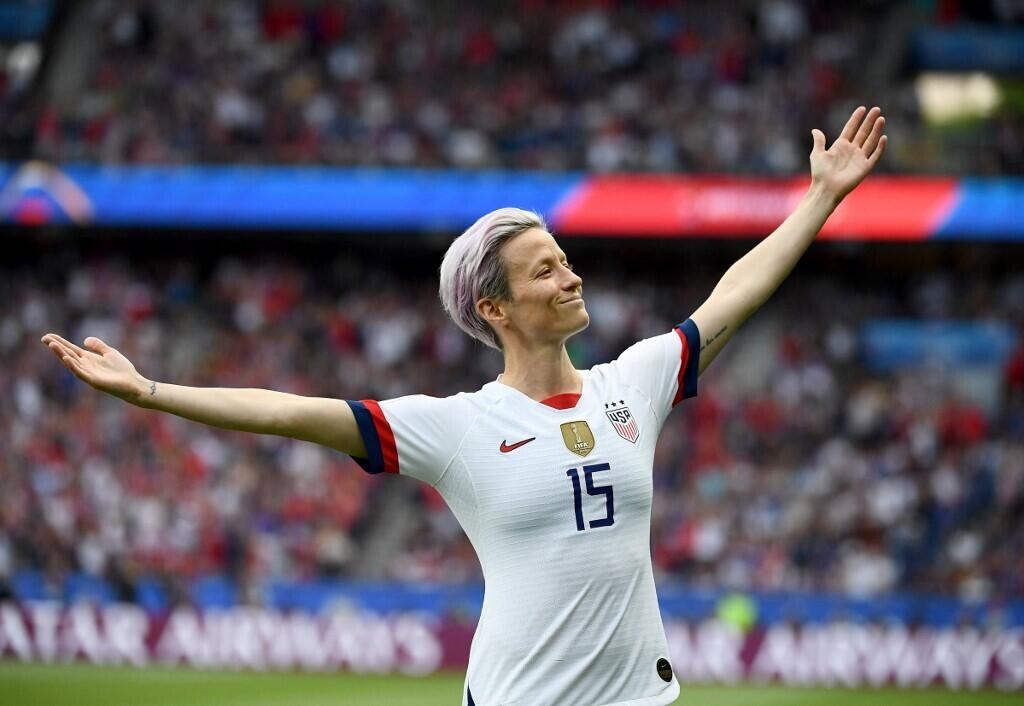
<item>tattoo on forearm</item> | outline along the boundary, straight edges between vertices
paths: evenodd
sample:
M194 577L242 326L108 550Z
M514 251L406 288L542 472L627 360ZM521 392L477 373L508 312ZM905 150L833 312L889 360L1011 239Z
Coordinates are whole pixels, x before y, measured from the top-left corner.
M718 338L725 333L728 327L724 325L721 330L717 332L714 336L706 338L704 344L702 345L700 350L702 351L714 342Z
M150 396L155 395L156 389L156 384L155 382L151 382L150 387Z

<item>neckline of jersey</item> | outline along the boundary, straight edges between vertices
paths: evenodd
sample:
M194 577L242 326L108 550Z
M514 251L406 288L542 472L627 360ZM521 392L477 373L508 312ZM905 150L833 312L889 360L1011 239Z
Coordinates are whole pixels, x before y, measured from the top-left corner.
M539 401L542 404L560 410L570 409L576 406L583 393L560 393Z
M587 371L578 371L581 375L581 393L562 393L540 400L535 400L519 390L498 380L494 380L491 384L511 392L536 405L540 405L547 409L558 412L574 410L586 392L588 381Z

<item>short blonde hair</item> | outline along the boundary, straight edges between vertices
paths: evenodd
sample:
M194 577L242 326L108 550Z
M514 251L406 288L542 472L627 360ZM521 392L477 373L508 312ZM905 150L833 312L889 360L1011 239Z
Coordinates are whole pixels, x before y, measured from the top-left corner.
M536 212L513 208L501 208L482 216L450 245L441 263L439 295L444 309L458 327L474 338L495 349L501 349L501 344L494 329L481 317L476 308L476 302L483 298L511 300L511 295L505 265L499 253L502 246L511 239L532 228L547 229L544 218Z

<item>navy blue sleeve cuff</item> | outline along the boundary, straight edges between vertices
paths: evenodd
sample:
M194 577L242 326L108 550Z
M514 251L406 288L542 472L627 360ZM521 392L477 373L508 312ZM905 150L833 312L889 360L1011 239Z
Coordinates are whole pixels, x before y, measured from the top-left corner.
M367 472L373 474L384 472L384 463L380 440L371 413L362 401L346 400L352 411L365 446L368 458L351 457Z
M699 370L700 336L697 326L691 318L678 325L687 342L688 354L685 368L681 373L681 388L683 400L697 395L697 385Z

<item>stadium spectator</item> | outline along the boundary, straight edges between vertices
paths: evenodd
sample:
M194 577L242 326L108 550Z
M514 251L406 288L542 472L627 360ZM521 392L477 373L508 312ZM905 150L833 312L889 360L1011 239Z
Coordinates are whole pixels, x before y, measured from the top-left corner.
M139 576L158 576L183 600L182 580L204 573L224 573L253 588L271 577L347 576L366 546L365 530L382 487L345 458L303 443L221 432L107 401L52 371L50 359L33 354L35 332L52 329L95 332L146 364L149 373L195 385L255 386L344 398L366 393L388 398L422 389L443 396L495 377L498 361L473 348L438 314L432 280L374 269L369 262L342 257L327 265L282 257L272 263L224 257L202 266L183 259L162 261L159 273L139 259L64 257L28 270L5 264L0 297L0 423L8 432L0 456L0 585L25 568L41 570L55 587L73 570L102 575L126 597ZM751 360L732 353L703 383L701 397L669 422L656 454L652 539L656 569L666 578L746 589L812 589L867 593L908 589L989 597L1024 594L1019 546L1024 539L1024 426L1020 409L1019 349L998 372L1005 395L989 410L958 398L952 373L925 369L880 377L857 354L857 327L872 316L943 317L1000 319L1022 329L1018 280L960 279L957 298L947 298L927 279L905 292L878 284L866 295L839 282L796 276L738 351L757 351ZM662 281L629 292L613 285L612 273L587 274L593 323L571 349L580 366L615 357L627 342L672 325L664 303L686 301L711 282L692 277L687 289ZM425 486L415 494L413 539L388 562L390 575L401 580L459 581L480 576L476 556L444 504ZM780 337L777 322L794 320L800 311L801 327ZM376 294L349 289L358 270Z
M901 4L798 2L794 0L737 3L514 3L482 5L468 12L460 5L399 2L203 2L172 4L154 1L103 0L91 4L92 30L102 36L87 82L75 95L63 96L40 114L36 155L52 160L115 163L269 163L619 171L687 172L786 175L804 170L804 139L813 125L840 124L861 95L870 94L886 109L895 146L882 168L896 172L983 174L1020 171L1024 125L1012 107L957 131L932 129L923 121L911 78L896 74L878 87L874 63L886 60L877 30Z

